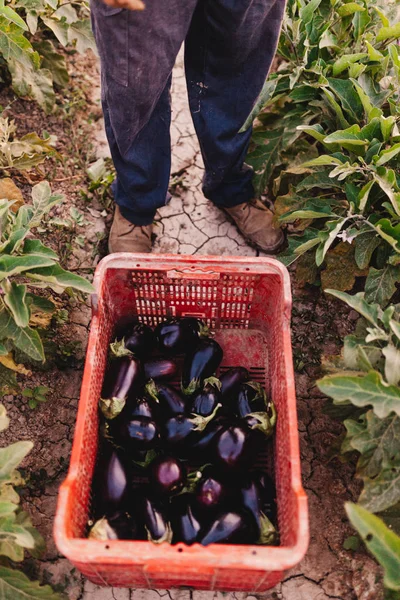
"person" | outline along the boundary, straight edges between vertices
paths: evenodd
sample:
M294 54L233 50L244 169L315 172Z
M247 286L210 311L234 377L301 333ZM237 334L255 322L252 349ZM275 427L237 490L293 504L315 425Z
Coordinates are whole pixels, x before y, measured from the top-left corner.
M255 196L252 181L253 171L244 163L253 130L239 132L256 102L270 69L278 43L286 0L105 0L91 0L92 26L101 62L101 95L106 133L117 176L112 188L116 207L109 239L109 252L151 252L152 226L156 211L167 203L171 161L170 134L171 113L170 92L172 71L180 46L185 42L185 72L190 109L205 166L203 194L227 214L249 242L267 253L276 253L284 242L283 232L273 224L273 213ZM144 2L144 10L129 10L129 2L141 8Z

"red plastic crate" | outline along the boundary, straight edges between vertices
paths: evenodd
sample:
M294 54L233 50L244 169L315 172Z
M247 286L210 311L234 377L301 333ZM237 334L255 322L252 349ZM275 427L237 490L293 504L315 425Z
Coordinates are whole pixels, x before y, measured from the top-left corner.
M151 588L187 587L206 590L262 592L276 585L282 578L285 571L298 563L306 553L309 537L307 499L301 484L298 431L290 330L291 303L290 280L286 268L276 260L265 258L116 254L106 257L98 266L95 277L96 293L93 297L93 314L69 471L68 476L60 488L54 531L57 548L89 579L98 585ZM277 408L278 418L273 448L265 458L265 470L273 471L276 481L280 546L210 545L159 545L143 541L102 541L84 539L89 514L91 486L98 445L98 404L107 360L108 346L115 323L128 315L137 315L138 319L153 326L167 316L193 315L203 318L211 327L224 349L223 368L240 365L248 368L252 376L266 386Z

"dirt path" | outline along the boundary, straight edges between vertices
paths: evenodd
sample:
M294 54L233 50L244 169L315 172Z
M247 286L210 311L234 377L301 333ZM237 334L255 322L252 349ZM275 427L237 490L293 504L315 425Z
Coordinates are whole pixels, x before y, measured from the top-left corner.
M343 542L352 532L347 523L343 509L344 501L357 498L358 487L352 479L353 469L352 464L343 464L334 456L332 449L342 432L341 426L323 413L324 400L313 383L319 372L319 359L322 353L333 354L339 350L341 337L352 329L355 314L345 312L342 306L320 295L316 289L298 289L294 287L293 337L304 484L309 497L311 528L311 545L305 560L284 578L283 583L273 590L260 596L266 600L382 600L381 575L373 560L362 551L354 553L343 549ZM7 436L10 440L33 438L36 444L28 465L35 473L26 494L25 503L48 543L47 552L39 566L46 580L64 590L71 600L155 600L164 596L173 600L210 600L227 596L211 592L106 589L97 587L82 578L65 559L59 556L50 536L58 487L65 476L72 439L81 375L81 363L79 359L72 368L54 371L43 376L57 392L47 404L31 412L20 398L6 397L5 402L13 422ZM226 221L222 213L205 200L201 192L202 163L187 105L182 60L181 56L176 67L173 88L173 166L172 170L173 198L157 218L155 252L168 252L184 254L223 254L257 256L257 252L248 246L234 227ZM82 175L78 182L62 184L68 199L65 211L71 205L78 205L85 215L87 236L84 248L74 248L68 259L70 265L78 267L93 267L100 258L99 242L105 235L104 211L101 205L83 203L78 188L86 178ZM91 127L93 148L79 133L81 115L73 126L72 147L86 143L88 163L108 153L101 120ZM90 315L88 307L78 307L70 316L69 337L81 340L84 349ZM85 65L86 100L92 96L91 115L94 122L98 116L98 74L96 64L93 60L89 68ZM237 600L254 598L238 592L228 596ZM35 575L37 561L27 561L27 568ZM47 130L52 134L56 124L45 120ZM33 121L26 126L34 129ZM60 140L67 145L71 140Z

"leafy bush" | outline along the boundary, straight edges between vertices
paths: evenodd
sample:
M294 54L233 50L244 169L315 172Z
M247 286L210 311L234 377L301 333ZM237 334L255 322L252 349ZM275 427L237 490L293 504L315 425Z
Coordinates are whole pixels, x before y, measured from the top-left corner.
M357 276L366 276L366 297L368 301L383 303L390 299L400 278L400 177L396 169L400 163L400 133L397 123L400 117L399 87L400 83L400 52L395 40L400 37L400 24L390 25L389 19L377 6L366 0L355 2L320 0L301 1L289 0L288 11L283 27L278 51L284 62L266 83L259 103L247 123L252 121L261 104L267 110L258 115L258 123L254 131L252 148L247 160L256 169L255 186L260 194L268 184L275 198L276 219L282 224L294 224L298 234L289 238L289 248L279 258L288 265L302 257L298 274L304 281L313 282L319 269L324 268L321 279L324 288L351 289Z
M7 118L0 117L0 169L5 170L13 168L20 170L26 170L36 166L44 162L47 157L56 155L56 151L52 145L52 140L49 135L46 139L42 139L35 133L29 133L20 138L16 137L16 130L15 121L11 121Z
M54 302L43 294L38 294L31 290L51 289L57 294L62 293L65 289L72 288L89 294L92 290L91 284L81 277L65 270L59 265L57 253L32 236L32 230L38 227L49 210L63 199L62 195L52 193L48 182L43 181L32 188L32 205L23 204L16 209L14 201L0 200L0 363L5 367L27 374L26 369L14 361L13 352L17 350L28 359L41 362L45 359L42 342L38 330L32 326L37 320L37 314L44 313L52 314L56 308Z
M31 450L34 445L29 441L21 441L0 449L0 558L0 581L1 597L16 600L40 599L53 600L62 600L62 596L53 592L49 586L42 586L37 582L30 581L24 574L14 568L11 568L10 561L19 562L23 561L25 549L29 551L34 557L39 557L44 548L44 540L33 526L28 514L21 509L19 496L15 488L23 485L24 481L16 469ZM9 421L4 406L0 404L0 431L4 431L8 427Z
M63 3L59 0L16 0L2 4L0 8L0 51L5 65L10 74L14 91L19 95L35 99L44 110L50 112L54 106L55 98L53 83L64 87L68 82L68 73L63 55L57 52L57 46L75 46L78 52L83 53L89 48L95 50L90 24L88 4L83 0Z

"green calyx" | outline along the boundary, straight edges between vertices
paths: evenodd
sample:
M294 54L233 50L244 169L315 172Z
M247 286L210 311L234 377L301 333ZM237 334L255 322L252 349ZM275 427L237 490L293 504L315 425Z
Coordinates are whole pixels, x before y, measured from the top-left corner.
M213 376L210 377L205 379L204 382L204 388L208 385L214 387L219 391L221 390L222 386L221 382L217 377Z
M122 340L116 340L112 343L110 345L110 349L113 356L119 358L126 356L133 356L133 353L125 347L125 338L122 338Z
M146 526L146 528L148 539L148 541L150 541L156 544L160 544L166 542L170 544L172 543L173 532L172 531L171 525L167 522L166 529L166 530L163 536L159 539L155 539L152 537L150 532Z
M254 397L251 401L252 402L258 401L258 400L262 399L265 406L266 404L267 406L267 395L265 390L262 385L258 382L254 381L248 381L250 382L245 382L244 386L245 385L251 388L256 391L256 395Z
M199 321L200 325L198 334L200 338L205 338L210 336L211 334L209 327L202 321Z
M272 545L276 543L278 538L276 530L274 526L265 514L261 512L260 517L260 535L257 544L264 545Z
M159 403L158 392L156 384L154 380L150 379L146 385L145 388L145 393L156 402Z
M108 522L106 518L101 518L94 524L90 530L88 537L89 539L93 539L101 541L105 541L109 540L118 539L117 535Z
M181 389L184 395L188 395L189 396L195 393L200 386L200 382L201 383L199 379L193 379L186 388L182 386L181 385Z
M143 461L132 460L133 463L138 466L142 468L146 469L158 455L156 451L154 450L150 450L146 452L145 460Z
M111 420L117 417L121 412L125 406L126 402L126 398L111 397L113 398L105 399L101 398L99 401L99 407L102 413L106 419Z
M219 409L222 405L218 404L215 408L213 412L207 417L203 417L199 415L193 415L193 416L190 420L195 426L194 431L198 431L203 432L206 427L210 421L214 418Z
M271 402L270 408L271 408L272 415L271 418L267 412L256 412L248 414L247 417L255 419L258 422L248 426L253 430L259 430L268 437L272 436L276 423L276 411L274 406Z

